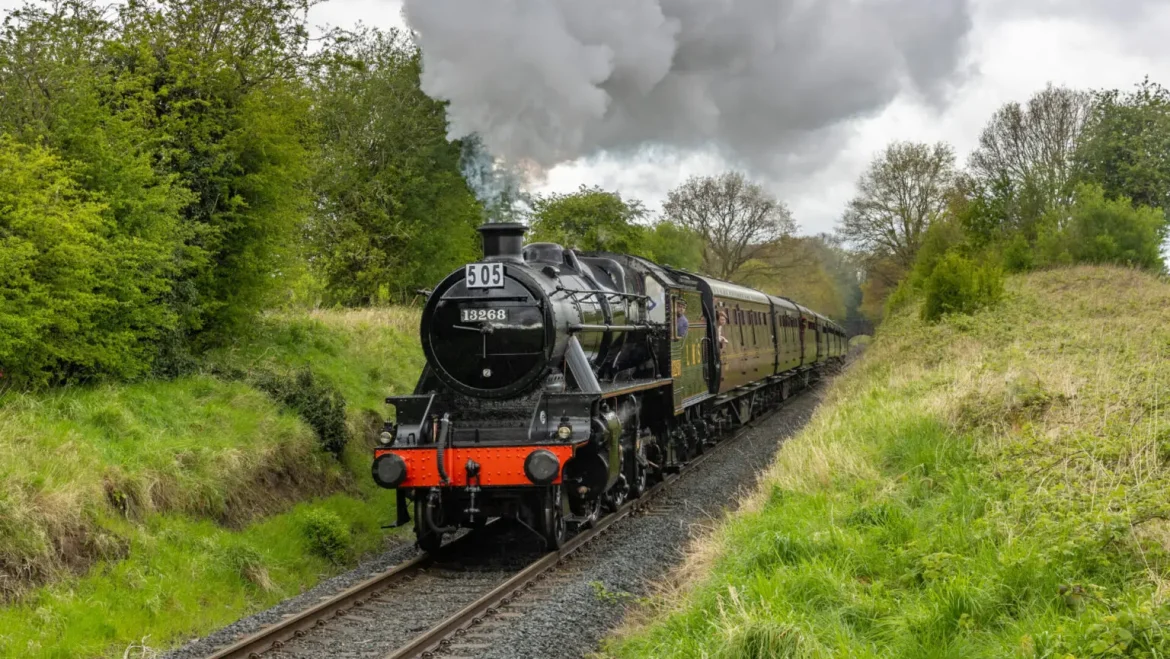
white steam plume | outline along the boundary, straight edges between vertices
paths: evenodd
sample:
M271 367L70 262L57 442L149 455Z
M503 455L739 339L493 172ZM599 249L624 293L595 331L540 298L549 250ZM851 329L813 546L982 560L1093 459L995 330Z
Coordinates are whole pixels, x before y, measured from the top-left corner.
M404 14L423 52L423 91L447 102L450 137L480 134L488 150L508 162L529 161L543 167L605 151L622 153L654 144L683 150L711 148L733 161L782 175L786 167L808 166L812 152L837 148L833 129L849 119L878 112L903 91L916 90L932 100L942 100L956 73L971 25L969 0L404 0Z
M461 174L477 199L481 202L487 220L493 222L523 221L530 206L529 196L523 191L523 181L515 170L497 162L495 157L486 148L478 135L473 134L463 138L460 160Z

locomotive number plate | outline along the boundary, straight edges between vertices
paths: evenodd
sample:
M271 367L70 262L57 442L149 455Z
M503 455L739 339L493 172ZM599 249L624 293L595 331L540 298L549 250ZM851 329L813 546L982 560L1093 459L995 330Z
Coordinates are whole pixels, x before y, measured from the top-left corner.
M504 286L504 263L481 263L469 264L465 266L465 283L468 289L476 289L499 288Z
M462 308L460 311L460 318L461 322L487 321L502 321L507 320L507 309L503 308L490 309L478 308L480 309L468 308Z

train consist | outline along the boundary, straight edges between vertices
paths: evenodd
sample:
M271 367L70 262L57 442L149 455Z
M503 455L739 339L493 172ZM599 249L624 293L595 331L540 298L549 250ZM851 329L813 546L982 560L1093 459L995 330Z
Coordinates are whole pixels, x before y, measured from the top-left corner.
M523 244L524 225L497 222L480 227L485 258L449 275L429 295L421 320L421 341L427 362L413 395L387 398L396 410L396 421L383 431L373 464L373 477L380 486L397 489L398 524L413 522L420 549L433 552L446 534L499 517L513 518L540 535L552 549L561 546L569 529L594 522L603 512L639 495L653 479L686 463L731 427L748 422L756 413L781 401L825 367L843 359L847 344L845 332L827 318L790 300L621 254L580 252L549 243Z

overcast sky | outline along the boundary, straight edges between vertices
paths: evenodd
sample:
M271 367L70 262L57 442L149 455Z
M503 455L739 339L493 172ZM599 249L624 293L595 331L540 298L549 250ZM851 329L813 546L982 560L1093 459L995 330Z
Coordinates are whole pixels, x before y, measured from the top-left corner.
M939 106L903 94L876 116L855 121L847 129L847 138L824 164L779 180L759 180L791 207L802 233L832 231L854 189L855 181L876 152L891 140L947 141L954 145L963 164L976 142L979 131L996 108L1011 100L1023 101L1047 83L1084 88L1129 88L1147 75L1166 85L1170 80L1170 0L973 0L972 28L961 75L952 94ZM668 190L692 175L720 172L727 164L709 153L658 153L632 158L595 158L554 167L537 191L572 191L582 184L597 185L643 200L656 209ZM374 25L402 25L398 1L334 0L317 8L316 20L342 25L359 18Z
M972 25L963 62L954 78L952 91L940 102L928 103L905 92L873 116L852 121L845 127L843 140L821 146L821 154L792 154L810 163L807 168L787 169L784 179L757 175L758 180L790 206L802 233L831 232L854 189L854 183L873 155L891 140L946 141L954 145L964 163L982 127L996 107L1010 100L1022 101L1049 82L1081 88L1130 88L1147 75L1164 84L1170 84L1170 0L972 0ZM728 165L708 152L660 152L618 159L603 156L555 166L535 191L571 191L584 183L618 191L624 196L640 198L655 211L668 190L691 175L721 172ZM402 26L401 0L331 0L314 8L311 23L350 26L359 20L376 27ZM0 0L0 10L19 4L12 0Z

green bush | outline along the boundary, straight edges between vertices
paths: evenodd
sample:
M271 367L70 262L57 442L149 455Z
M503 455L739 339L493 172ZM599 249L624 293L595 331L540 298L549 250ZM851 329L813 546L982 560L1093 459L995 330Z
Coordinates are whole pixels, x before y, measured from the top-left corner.
M917 253L909 278L916 287L928 279L938 264L948 253L957 249L965 249L966 239L966 234L960 222L943 219L939 219L930 224L923 237L922 244Z
M893 313L902 307L915 297L916 291L913 278L909 277L901 281L887 298L883 306L883 317L888 317Z
M310 206L310 97L304 83L308 33L300 11L280 0L243 3L211 0L122 3L111 9L91 0L60 3L28 3L6 16L0 39L0 134L9 136L0 147L1 285L0 365L21 388L104 375L125 378L144 373L153 363L157 375L171 376L191 370L199 351L236 335L271 298L285 274ZM214 16L216 39L206 40L208 16Z
M334 563L340 563L345 560L352 546L352 540L348 528L338 515L328 510L319 509L310 511L303 516L301 522L301 532L309 547L313 553Z
M991 265L976 266L973 262L955 253L949 253L940 260L925 283L925 298L922 310L923 320L933 321L945 314L953 313L968 314L997 302L1003 293L1003 278L999 269Z
M291 375L281 374L270 371L260 371L249 378L252 384L276 400L297 412L314 431L323 449L337 456L341 455L348 440L348 431L346 425L346 404L343 395L333 386L315 375L306 367Z
M1077 190L1075 203L1068 211L1064 243L1074 262L1091 263L1109 263L1139 267L1159 271L1163 266L1160 250L1166 230L1167 218L1161 210L1144 206L1135 207L1128 198L1106 199L1102 187L1095 185L1082 185Z
M1032 247L1023 234L1017 234L1003 247L1002 259L1005 270L1012 273L1024 272L1033 269L1035 255Z
M154 355L151 340L174 324L174 315L159 301L169 288L170 254L165 241L153 242L150 236L134 236L117 225L105 200L80 188L69 165L45 148L23 146L0 134L0 365L6 382L24 388L81 380L107 375L128 379L146 372Z

